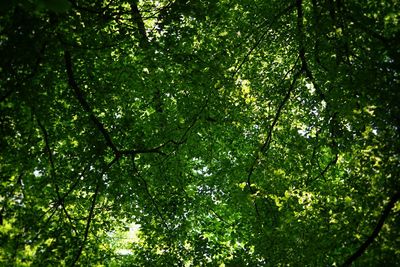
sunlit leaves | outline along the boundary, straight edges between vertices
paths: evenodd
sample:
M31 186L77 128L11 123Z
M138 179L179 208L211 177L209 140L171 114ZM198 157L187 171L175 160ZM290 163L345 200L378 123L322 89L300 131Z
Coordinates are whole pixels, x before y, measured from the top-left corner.
M135 1L140 17L132 4L119 1L96 1L92 3L78 0L69 2L34 1L8 5L1 20L0 119L1 221L0 225L1 261L20 266L51 264L93 266L222 266L339 265L365 241L374 229L390 196L398 189L399 162L398 87L398 4L393 1L299 1L303 15L299 16L299 5L282 1ZM375 241L359 259L361 265L396 264L399 256L396 228L398 217L389 215ZM66 70L65 50L71 54L72 70ZM398 214L398 202L392 212ZM71 89L71 78L76 85Z

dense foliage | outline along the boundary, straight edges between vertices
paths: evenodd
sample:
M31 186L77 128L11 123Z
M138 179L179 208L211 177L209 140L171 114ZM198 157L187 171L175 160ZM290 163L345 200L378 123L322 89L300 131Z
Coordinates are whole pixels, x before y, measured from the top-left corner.
M81 0L23 0L3 2L0 9L0 176L0 266L19 266L77 265L86 266L334 266L354 264L358 266L394 266L400 262L400 190L400 92L399 84L400 52L400 2L393 0L292 0L288 1L268 0L130 0L85 1Z

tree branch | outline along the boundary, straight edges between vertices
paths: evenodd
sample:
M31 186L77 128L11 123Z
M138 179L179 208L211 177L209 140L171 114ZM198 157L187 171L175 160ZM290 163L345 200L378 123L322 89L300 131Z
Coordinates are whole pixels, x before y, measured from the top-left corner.
M133 22L136 23L136 24L138 28L138 33L140 44L142 48L146 48L148 45L149 40L148 39L146 32L145 26L143 20L143 19L137 5L137 0L131 0L130 4L132 15Z
M100 176L97 180L96 186L92 201L89 212L89 214L86 225L83 240L73 261L71 265L71 266L75 266L79 259L86 244L88 237L90 226L92 221L94 217L94 209L96 205L97 198L100 191L100 187L102 180L103 175L112 167L112 165L118 161L118 157L115 157L106 167L102 172Z
M132 155L148 153L156 153L165 155L160 149L167 144L163 144L157 147L153 148L134 149L130 150L124 150L120 151L114 143L109 133L105 128L104 124L100 122L100 121L94 114L88 103L84 97L82 90L79 87L74 78L73 69L70 52L66 50L64 54L69 86L73 89L75 95L85 112L89 114L91 120L95 125L100 132L102 134L107 146L111 148L115 156L118 160L122 155Z
M157 147L151 148L136 149L130 150L123 150L119 151L119 153L121 156L124 155L132 155L141 154L156 153L164 155L166 154L160 150L161 148L165 146L168 142L166 143L161 145Z
M56 191L58 198L59 200L60 198L60 197L58 185L56 182L56 177L54 161L52 153L49 142L48 133L44 126L40 121L38 118L36 118L38 125L42 132L44 137L45 144L45 148L49 158L50 166L50 171L51 175Z
M143 183L146 193L150 199L155 209L163 224L167 230L170 230L168 225L155 200L149 189L147 182L142 176L139 171L139 170L136 169L136 172L138 176ZM134 162L135 160L136 159L132 158L133 164L135 164Z
M302 65L301 67L301 71L305 73L306 77L309 78L310 81L313 85L318 95L321 100L325 100L325 96L324 94L317 85L315 81L315 79L308 65L308 63L305 54L306 51L304 46L305 36L303 29L304 28L303 21L303 17L302 0L296 0L297 14L297 27L299 42L299 57L301 61Z
M298 72L294 74L294 77L292 82L284 98L278 107L278 108L273 121L270 127L267 138L265 142L261 148L261 152L264 152L268 150L269 148L270 143L272 139L272 136L273 130L278 121L283 108L286 103L289 99L292 91L293 91L295 84L300 74L299 72Z
M301 73L302 72L296 72L294 75L292 82L287 92L286 93L284 98L279 105L275 115L272 123L269 129L266 141L264 143L261 147L256 153L255 158L248 172L246 184L251 194L255 193L253 189L251 187L251 177L259 160L260 157L258 152L265 153L268 151L272 138L272 136L273 130L279 119L282 110L284 106L289 99L292 92L295 86L297 80ZM289 73L293 71L297 64L298 60L299 59L297 59L292 69L287 72L284 77L282 81L284 81ZM259 217L259 213L258 208L255 201L254 200L254 204L256 211L257 216Z
M389 202L383 211L381 216L373 232L372 233L362 245L344 262L342 266L344 267L349 266L358 258L365 252L368 247L375 239L378 235L385 221L389 215L391 210L399 199L400 199L400 191L397 191L391 198Z
M104 126L94 114L85 98L84 97L83 93L74 79L72 62L71 60L71 56L69 51L65 50L64 52L64 56L66 67L68 79L68 83L73 90L76 97L83 108L89 115L92 121L104 137L106 143L113 151L115 155L119 155L117 147L114 144L108 132Z
M75 266L76 262L78 261L80 257L84 247L87 241L89 231L91 223L92 220L94 216L93 217L94 208L96 204L96 202L100 187L100 183L101 179L100 177L97 182L91 205L88 218L87 221L84 234L84 238L80 246L73 262L71 266Z

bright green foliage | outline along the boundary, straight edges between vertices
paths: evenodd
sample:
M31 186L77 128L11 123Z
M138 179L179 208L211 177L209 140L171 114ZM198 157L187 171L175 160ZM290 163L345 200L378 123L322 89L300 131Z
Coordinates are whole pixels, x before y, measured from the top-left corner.
M190 0L130 1L37 0L33 1L12 1L0 5L0 217L0 266L339 266L354 257L355 266L396 266L400 261L399 217L400 127L400 93L399 80L400 58L400 5L399 1L279 0Z

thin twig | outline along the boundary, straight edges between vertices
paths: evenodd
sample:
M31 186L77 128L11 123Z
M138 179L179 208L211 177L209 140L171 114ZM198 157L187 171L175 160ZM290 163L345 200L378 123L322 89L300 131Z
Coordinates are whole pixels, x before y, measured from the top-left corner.
M142 176L139 171L140 170L137 170L137 174L139 178L140 178L144 185L145 191L146 189L146 193L149 197L155 209L163 224L167 230L170 230L168 224L167 224L165 219L158 206L158 205L149 190L148 185L146 181ZM133 162L136 159L132 158Z
M270 28L281 16L290 11L291 11L294 6L294 4L291 4L276 15L266 27L266 29L262 34L260 37L247 53L241 62L236 68L232 75L232 77L236 76L236 75L242 67L243 66L245 62L247 62L250 56L257 47L261 44L269 30L270 30Z

